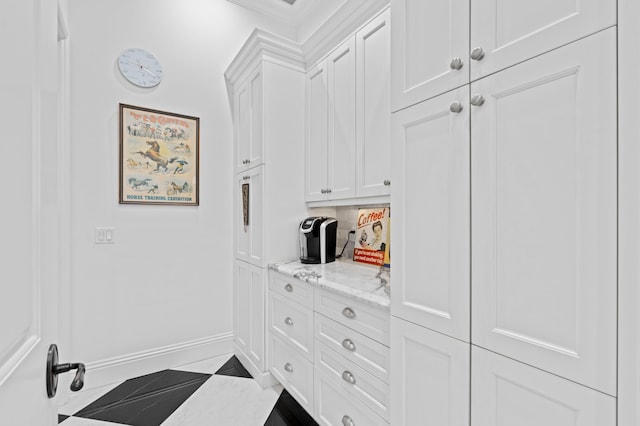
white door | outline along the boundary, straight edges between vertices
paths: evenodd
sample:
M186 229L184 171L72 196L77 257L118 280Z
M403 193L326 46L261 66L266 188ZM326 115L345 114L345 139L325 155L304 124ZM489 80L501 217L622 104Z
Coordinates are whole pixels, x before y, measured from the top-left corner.
M234 99L235 143L235 171L239 172L248 168L247 163L249 160L250 152L249 152L251 132L250 109L250 104L251 100L248 81L242 82L234 93Z
M391 423L395 426L412 426L416 425L435 426L469 426L470 365L470 344L463 342L394 317L391 317Z
M5 160L0 170L0 180L4 183L2 217L4 227L0 245L0 269L2 273L2 296L0 300L0 411L3 423L28 426L57 424L57 400L46 397L45 372L48 347L57 340L58 240L56 232L58 227L57 204L58 143L57 136L57 15L56 2L40 0L9 0L3 4L4 13L0 14L0 42L3 66L0 72L0 115L5 123L2 137Z
M356 156L356 195L360 197L384 195L389 195L391 172L390 154L391 150L390 119L390 34L389 9L377 17L356 33L356 80L357 85L356 128L357 151Z
M327 87L327 76L326 59L324 59L307 71L306 78L306 128L305 179L306 201L317 201L326 199L328 164L328 144Z
M503 425L536 426L616 426L616 399L612 397L562 378L480 348L472 346L471 370L472 374L471 411L472 426Z
M617 142L615 29L609 29L475 82L471 86L472 103L476 94L484 96L484 105L471 107L472 169L472 343L613 395L616 391L617 182L616 167Z
M264 270L251 264L235 260L234 318L235 342L244 354L259 371L264 371L265 367L265 305L266 287L264 281Z
M391 89L392 111L396 111L465 84L469 81L469 1L451 0L393 0L391 35L392 50Z
M394 230L392 242L394 252L393 291L391 311L394 315L465 341L469 341L470 282L469 277L470 218L469 205L469 90L466 86L392 114L392 164L394 188L392 195Z
M264 220L263 210L264 206L264 183L263 172L264 166L260 166L245 171L236 175L235 214L235 248L236 258L246 261L258 266L264 266L264 230L263 226Z
M353 198L355 194L355 163L356 139L355 123L356 119L355 106L356 91L355 82L355 38L351 37L331 53L327 58L328 78L328 181L327 189L329 199Z
M475 49L482 49L484 56L479 60L471 60L471 80L474 80L568 43L616 24L616 0L538 0L534 1L522 0L501 1L491 0L473 0L471 7L471 53Z
M250 126L251 138L250 136L249 152L247 166L252 167L256 166L264 162L263 157L264 147L263 149L264 138L263 134L264 130L263 119L264 119L263 94L263 88L264 80L262 63L250 74L248 82L251 101Z

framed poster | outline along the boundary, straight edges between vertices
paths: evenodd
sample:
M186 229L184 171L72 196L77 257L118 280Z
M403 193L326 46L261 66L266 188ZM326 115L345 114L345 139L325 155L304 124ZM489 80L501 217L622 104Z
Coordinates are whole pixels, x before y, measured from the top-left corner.
M123 104L119 104L120 168L119 181L119 204L140 204L197 206L199 202L199 118Z

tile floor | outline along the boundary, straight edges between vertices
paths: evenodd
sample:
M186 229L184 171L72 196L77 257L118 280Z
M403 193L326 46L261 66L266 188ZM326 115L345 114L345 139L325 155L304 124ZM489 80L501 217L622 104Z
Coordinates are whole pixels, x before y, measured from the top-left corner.
M263 390L232 354L168 370L161 371L104 387L86 390L72 395L71 399L59 408L59 423L65 426L107 426L112 425L147 426L202 426L221 425L244 426L313 426L317 424L288 393L279 386Z

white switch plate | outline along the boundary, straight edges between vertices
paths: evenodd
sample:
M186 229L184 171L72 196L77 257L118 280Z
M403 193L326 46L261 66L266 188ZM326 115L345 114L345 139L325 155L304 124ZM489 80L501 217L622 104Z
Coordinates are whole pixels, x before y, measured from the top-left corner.
M111 227L95 227L95 244L113 244L115 241L115 228Z

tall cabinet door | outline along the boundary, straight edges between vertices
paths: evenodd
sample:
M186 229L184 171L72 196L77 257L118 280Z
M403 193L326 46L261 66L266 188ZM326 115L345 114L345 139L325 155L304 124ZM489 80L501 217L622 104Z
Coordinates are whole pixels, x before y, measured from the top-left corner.
M328 88L326 59L324 59L308 70L306 76L306 130L305 177L306 201L317 201L326 199L328 164L328 145L327 93Z
M517 1L473 0L471 8L471 49L482 49L483 56L475 61L473 54L471 61L471 81L482 77L613 25L616 23L616 0L551 0Z
M238 172L247 168L247 161L250 155L249 152L251 132L251 115L250 111L251 107L251 95L247 81L244 81L235 92L234 96L235 134L235 171Z
M263 116L264 112L263 103L263 69L261 64L253 70L235 92L234 99L234 113L236 117L235 122L237 127L235 131L236 136L235 145L235 169L237 173L263 163L264 142L263 129Z
M480 104L480 94L485 102L471 110L472 150L472 325L473 343L612 395L616 393L616 312L617 192L616 70L615 29L609 29L471 84L472 103Z
M393 217L394 283L391 311L394 315L465 341L469 341L469 310L470 306L469 259L470 222L469 203L469 128L468 87L466 86L393 114L392 121L392 162L394 189L392 193Z
M355 162L356 146L355 115L355 38L351 37L331 53L327 58L328 76L328 181L327 188L330 192L329 198L334 199L353 198L355 194L355 174L353 168Z
M392 111L396 111L467 83L469 79L469 67L467 61L469 50L469 1L451 0L392 0L392 15L391 38L392 47L391 94Z
M263 226L264 206L264 183L263 170L264 166L259 166L236 175L235 200L235 257L258 266L264 266L264 230Z
M357 84L356 93L357 104L356 129L357 150L356 157L356 192L358 197L388 195L391 176L390 153L391 142L390 129L390 17L388 9L356 33L356 48L357 52L356 65Z
M252 364L262 372L265 368L265 324L264 326L266 289L263 269L236 259L234 270L234 320L235 342Z

